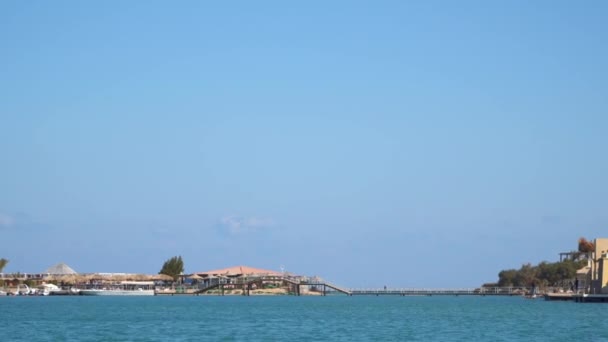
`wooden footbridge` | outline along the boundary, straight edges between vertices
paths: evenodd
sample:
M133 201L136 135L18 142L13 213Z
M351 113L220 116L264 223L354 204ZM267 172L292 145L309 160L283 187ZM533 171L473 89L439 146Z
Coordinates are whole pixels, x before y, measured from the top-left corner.
M396 289L392 288L372 289L350 289L338 286L318 278L298 277L264 276L258 276L256 277L247 277L230 279L222 278L214 278L207 282L194 292L194 294L203 294L213 290L219 290L218 295L224 295L225 289L241 289L246 296L250 295L251 291L259 288L263 288L264 284L270 283L288 285L291 289L292 294L299 296L303 293L302 287L314 288L323 295L332 294L344 294L350 296L360 296L364 295L371 296L460 296L516 296L531 292L532 288L498 287L466 288L444 288L440 289L420 288L400 288Z
M212 290L219 289L219 294L223 295L226 289L238 288L243 290L243 295L250 295L250 292L258 288L262 288L264 283L282 283L288 285L293 289L292 293L297 296L301 295L303 286L309 287L314 287L320 290L324 296L329 292L336 292L351 295L349 290L330 283L316 278L297 277L263 276L249 277L230 279L222 278L215 278L205 284L193 293L200 294L206 293Z
M350 295L369 295L382 296L386 295L401 296L458 296L462 295L467 296L517 296L529 293L531 289L524 288L504 287L491 287L487 288L438 288L434 289L426 288L411 288L389 289L350 289Z

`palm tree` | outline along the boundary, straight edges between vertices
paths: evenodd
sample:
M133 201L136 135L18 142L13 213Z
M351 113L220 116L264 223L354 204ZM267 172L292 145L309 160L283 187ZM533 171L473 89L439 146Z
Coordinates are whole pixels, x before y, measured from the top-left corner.
M1 259L0 260L0 273L2 273L5 266L8 264L9 260L3 258Z

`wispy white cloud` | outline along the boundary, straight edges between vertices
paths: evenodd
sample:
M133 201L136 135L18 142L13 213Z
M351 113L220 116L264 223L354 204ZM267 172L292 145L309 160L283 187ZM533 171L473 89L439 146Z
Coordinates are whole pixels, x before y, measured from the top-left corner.
M15 218L12 216L4 213L0 213L0 229L5 228L12 228L14 225L15 227L16 222Z
M51 226L46 223L41 222L34 220L27 214L21 212L11 213L4 212L0 212L0 230L8 231L9 230L15 231L30 230L46 230L51 229Z
M251 217L247 218L235 216L226 216L221 218L218 226L221 232L233 236L237 235L257 233L269 230L276 227L276 222L271 218Z

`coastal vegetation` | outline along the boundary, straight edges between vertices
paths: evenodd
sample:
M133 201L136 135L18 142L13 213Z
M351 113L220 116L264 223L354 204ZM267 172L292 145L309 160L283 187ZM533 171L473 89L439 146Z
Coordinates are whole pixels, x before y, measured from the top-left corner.
M1 258L0 261L0 273L2 273L4 268L8 263L10 261L4 258ZM0 280L0 286L4 286L5 285L5 281L4 280Z
M159 273L160 274L168 275L172 277L175 282L178 279L180 274L184 273L184 264L181 256L175 256L165 261Z
M542 262L535 266L531 265L530 263L522 265L520 269L509 269L499 272L499 278L498 285L502 287L509 286L521 287L544 286L569 286L571 281L575 278L577 270L586 265L586 260L577 261L565 260L566 261L552 263L548 262Z
M524 287L537 286L569 286L575 277L577 270L587 265L587 259L590 253L594 251L595 247L594 243L582 237L578 241L578 250L570 253L572 258L552 263L544 261L535 266L528 263L523 265L518 269L512 269L502 270L498 275L499 277L498 286L520 286Z
M578 251L582 253L590 253L594 251L595 247L594 243L590 241L589 241L583 237L581 237L578 242Z

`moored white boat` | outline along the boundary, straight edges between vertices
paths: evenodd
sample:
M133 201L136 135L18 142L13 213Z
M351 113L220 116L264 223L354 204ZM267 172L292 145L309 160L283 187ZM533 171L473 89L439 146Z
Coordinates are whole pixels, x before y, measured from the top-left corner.
M154 282L140 281L124 281L119 284L108 286L102 288L80 289L80 295L97 296L155 296L154 286Z
M31 290L27 284L20 284L17 286L16 293L14 294L24 296L29 295Z
M76 294L74 293L73 293L69 290L65 290L54 284L42 284L38 286L38 294L41 295L45 296L52 295L65 295Z

